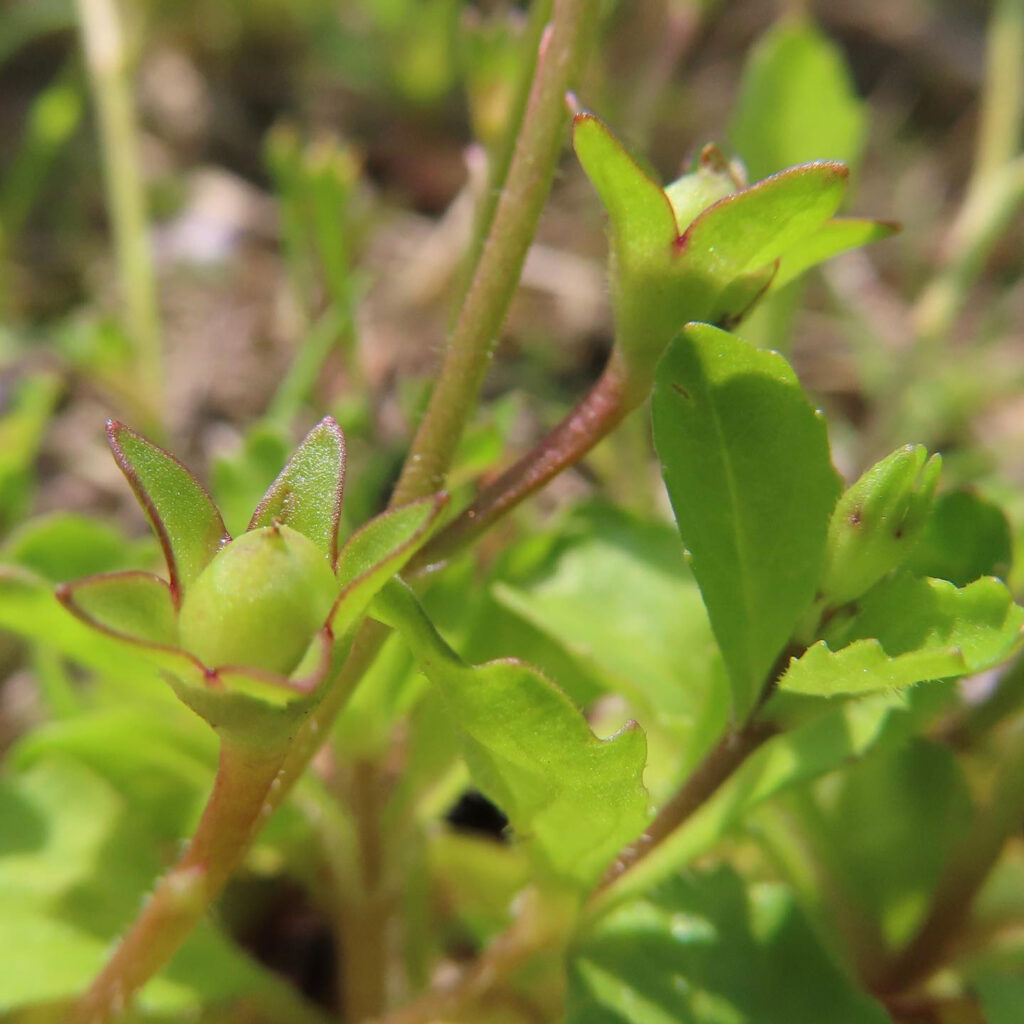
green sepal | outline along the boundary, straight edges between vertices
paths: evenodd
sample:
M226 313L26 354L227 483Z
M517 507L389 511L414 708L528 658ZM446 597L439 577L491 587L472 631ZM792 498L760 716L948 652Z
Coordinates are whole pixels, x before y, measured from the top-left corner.
M374 597L390 578L401 570L430 537L448 500L446 494L439 493L381 513L351 535L339 554L337 576L342 589L328 617L331 629L339 639L364 615Z
M344 436L337 422L331 417L326 417L308 433L259 503L248 526L248 531L275 524L285 525L303 534L324 551L334 568L338 557L338 528L341 514L346 466L346 446Z
M900 231L900 225L895 222L860 218L841 217L827 220L819 229L790 248L782 255L778 273L773 283L774 289L780 289L816 266L844 252L885 239Z
M930 456L922 445L905 445L867 470L842 496L835 507L829 526L824 569L820 586L821 602L826 606L840 606L858 597L906 560L922 534L932 506L941 470L941 455Z
M396 580L383 589L373 607L372 614L401 633L428 679L441 691L460 734L462 751L475 784L504 811L517 834L528 841L533 852L554 876L586 891L598 880L623 846L641 834L648 820L648 799L642 780L646 756L646 737L634 722L607 740L597 738L567 695L535 669L512 659L473 666L464 662L437 633L408 587Z
M171 589L177 603L183 593L230 538L219 511L206 490L189 470L171 454L121 423L112 420L107 423L107 435L114 457L133 490L161 544L168 567Z
M179 641L174 600L169 584L155 575L139 571L125 571L93 576L59 586L56 592L58 600L74 615L89 625L119 639L144 646L175 647Z

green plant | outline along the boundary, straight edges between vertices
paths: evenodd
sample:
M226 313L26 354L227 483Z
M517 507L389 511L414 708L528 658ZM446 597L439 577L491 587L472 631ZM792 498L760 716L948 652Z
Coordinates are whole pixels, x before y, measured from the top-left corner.
M831 44L806 21L780 22L754 52L731 133L743 163L710 144L667 187L573 94L601 26L591 0L539 0L500 85L512 122L505 137L489 138L492 187L480 198L443 360L400 470L374 420L374 399L356 333L356 161L348 149L276 128L265 149L279 201L287 286L304 344L237 453L212 460L213 496L175 456L119 421L108 422L108 444L157 541L130 543L115 527L67 514L26 520L5 536L0 567L0 625L27 642L46 722L18 736L0 786L0 1012L17 1021L326 1021L773 1024L1012 1020L1020 990L1018 838L1024 797L1020 654L1024 612L1013 595L1013 528L999 505L962 486L939 490L950 459L891 433L900 411L865 432L895 448L845 484L835 464L852 464L841 416L823 415L786 356L747 340L787 336L798 310L800 276L837 254L893 235L892 223L839 215L864 136L864 111ZM516 460L508 458L501 430L473 421L482 385L554 176L569 119L576 156L607 214L613 343L590 391ZM242 941L271 891L304 898L333 938L335 991L316 1002L273 972ZM425 64L391 55L385 74L420 103L451 87L443 33L456 7L443 1L418 13L422 37L404 25L409 4L365 5L372 30ZM25 519L35 454L59 384L42 374L26 379L1 424L8 434L2 526ZM510 513L545 485L590 457L639 492L627 511L601 495L517 534ZM946 264L923 297L955 287L943 329L1014 197L1004 192L963 259ZM358 387L312 429L289 457L292 426L320 402L314 386L335 351ZM640 471L614 450L649 405L663 516ZM121 247L140 241L138 169L122 168L121 197ZM467 792L501 817L489 838L450 826ZM990 183L1021 158L994 145L990 111L978 176ZM130 137L124 81L102 85ZM158 348L136 350L139 376L156 381ZM907 367L942 333L920 327ZM996 19L1020 30L1019 1L1006 0ZM123 158L106 113L108 165ZM1000 35L1000 89L1013 91ZM982 201L973 184L962 217Z

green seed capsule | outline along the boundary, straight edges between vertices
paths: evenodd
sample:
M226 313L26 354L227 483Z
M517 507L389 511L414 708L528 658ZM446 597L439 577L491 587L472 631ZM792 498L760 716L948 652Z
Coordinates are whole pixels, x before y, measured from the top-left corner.
M338 591L336 581L325 554L308 538L287 526L272 526L247 532L223 547L187 591L179 616L180 644L209 667L246 666L287 675L297 666L316 632L322 627Z
M696 170L681 177L666 187L664 191L672 206L681 233L705 209L741 188L744 184L738 176L737 169L730 165L722 153L712 144L702 150Z

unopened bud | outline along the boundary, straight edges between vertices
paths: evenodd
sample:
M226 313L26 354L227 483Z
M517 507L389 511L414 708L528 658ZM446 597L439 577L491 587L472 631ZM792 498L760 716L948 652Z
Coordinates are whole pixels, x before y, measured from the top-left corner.
M903 563L920 537L933 502L941 466L941 455L930 457L923 446L907 445L894 452L869 469L842 496L833 513L828 534L825 568L821 590L824 603L833 607L848 603L864 593L884 576Z

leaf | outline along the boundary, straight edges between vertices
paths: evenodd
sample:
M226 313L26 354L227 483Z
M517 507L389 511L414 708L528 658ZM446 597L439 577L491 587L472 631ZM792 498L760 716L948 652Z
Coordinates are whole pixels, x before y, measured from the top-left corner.
M839 491L839 480L830 462L826 426L808 402L788 364L777 354L756 350L741 340L707 325L691 324L669 348L658 367L653 404L655 442L681 536L729 672L737 720L746 717L768 681L767 675L813 597L822 568L828 522Z
M826 221L819 229L788 249L781 257L779 270L773 282L773 289L778 290L804 274L808 270L846 251L887 238L900 230L899 225L893 222L856 218L834 218Z
M992 577L982 578L959 590L948 581L918 578L906 571L884 580L859 601L856 613L845 619L834 619L823 637L833 651L857 640L876 638L888 655L893 658L917 651L959 651L966 672L973 673L993 666L1006 658L1018 641L1024 621L1024 610L1016 605L1004 584Z
M342 590L329 616L329 622L336 636L340 637L363 615L376 594L392 576L400 571L429 538L447 501L447 494L437 494L384 512L372 519L349 538L339 555L337 573Z
M252 530L278 523L288 526L305 535L327 554L333 569L338 559L338 529L341 513L346 462L345 438L334 418L327 417L310 431L266 493L254 512L247 529Z
M907 566L918 575L936 577L948 580L957 586L963 586L982 576L991 575L1007 579L1012 563L1012 539L1010 527L1005 514L999 506L968 490L957 490L942 495L936 500L920 541L910 556Z
M669 253L679 231L671 205L662 188L641 166L604 124L592 114L586 112L575 115L573 126L573 145L579 161L609 214L613 236L627 258L643 262L661 254Z
M694 763L724 729L728 714L728 694L722 663L698 588L680 550L678 534L669 524L635 518L611 506L594 504L576 510L562 530L555 550L536 569L495 585L496 599L560 643L584 664L602 673L607 691L625 695L642 715L642 725L661 723L672 733L672 781Z
M564 693L529 666L510 660L470 667L439 636L406 586L396 582L384 590L374 607L374 615L400 631L430 681L442 691L461 735L463 753L476 786L506 814L516 832L529 843L555 875L588 889L599 877L623 846L638 836L648 821L647 796L641 781L647 748L643 733L633 724L606 741L598 739Z
M778 22L757 42L747 61L729 131L730 142L743 159L754 180L794 164L822 158L840 160L851 165L858 164L866 133L866 117L863 103L856 95L852 78L839 48L811 23L800 19L785 19Z
M3 559L33 571L55 583L100 573L126 569L148 559L147 553L151 540L142 545L127 538L118 530L107 524L71 513L55 513L32 519L24 523L7 537L2 550Z
M822 1024L886 1024L889 1018L882 1009L858 989L829 956L783 886L762 884L746 889L740 877L728 866L672 878L644 898L620 907L591 930L570 953L569 1024L741 1024ZM793 978L794 965L799 965L799 978Z
M68 999L82 993L109 955L112 940L130 923L160 867L156 845L127 811L115 789L70 757L49 757L34 764L26 771L0 780L0 947L0 1013ZM196 1015L203 1007L255 997L280 1018L308 1023L320 1019L294 995L207 923L199 927L169 967L143 989L138 1003L144 1012L171 1014L176 1019Z
M229 537L219 512L207 492L191 472L172 455L121 423L109 421L107 427L108 439L115 458L130 484L161 544L167 561L172 590L179 601L183 592L198 576Z

